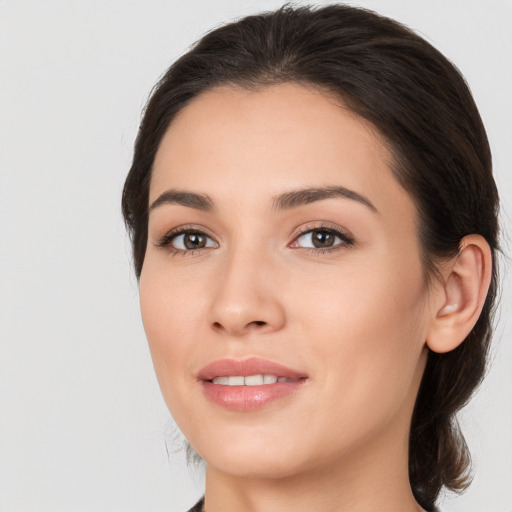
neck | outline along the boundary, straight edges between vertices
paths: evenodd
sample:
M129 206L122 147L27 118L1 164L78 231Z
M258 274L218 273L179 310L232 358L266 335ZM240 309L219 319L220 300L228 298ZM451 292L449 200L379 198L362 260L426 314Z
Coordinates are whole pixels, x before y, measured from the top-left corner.
M408 472L408 431L396 432L396 424L391 426L384 439L374 440L348 454L321 468L309 468L302 473L277 478L233 475L207 465L206 474L205 512L309 512L314 509L324 512L368 512L372 511L387 512L419 512L423 510L414 499L409 483Z

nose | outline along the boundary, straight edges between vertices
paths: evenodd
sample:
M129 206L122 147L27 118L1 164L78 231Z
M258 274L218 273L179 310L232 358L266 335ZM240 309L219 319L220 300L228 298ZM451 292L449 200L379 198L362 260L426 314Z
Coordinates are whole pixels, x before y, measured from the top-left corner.
M216 277L215 287L210 314L210 324L215 331L229 335L238 337L257 332L262 334L277 331L284 326L286 318L284 306L280 299L280 281L271 263L256 255L241 251L240 253L228 255Z

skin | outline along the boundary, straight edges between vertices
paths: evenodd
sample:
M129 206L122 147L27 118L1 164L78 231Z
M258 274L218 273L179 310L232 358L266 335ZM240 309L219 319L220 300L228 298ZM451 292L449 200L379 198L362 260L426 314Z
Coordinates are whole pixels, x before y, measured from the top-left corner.
M215 204L215 211L203 211L178 204L163 204L150 210L148 246L140 280L140 296L142 316L159 384L170 412L192 446L206 461L206 500L208 512L253 511L422 511L411 494L408 477L408 435L414 402L427 359L426 341L448 296L426 287L420 258L415 203L392 175L390 153L375 128L325 93L296 84L280 84L253 91L224 86L201 94L179 113L164 137L156 155L150 189L150 205L169 189L207 194ZM222 357L245 358L253 356L271 360L306 373L309 379L297 392L252 412L228 411L206 399L196 373L206 364ZM375 210L352 198L332 197L278 212L272 205L275 196L303 187L343 186L369 199ZM159 243L171 230L182 225L207 234L208 246L188 253L179 248L183 237L162 248ZM353 245L336 238L336 249L325 253L311 245L311 237L299 231L325 226L351 234ZM463 302L459 287L453 287L459 303Z

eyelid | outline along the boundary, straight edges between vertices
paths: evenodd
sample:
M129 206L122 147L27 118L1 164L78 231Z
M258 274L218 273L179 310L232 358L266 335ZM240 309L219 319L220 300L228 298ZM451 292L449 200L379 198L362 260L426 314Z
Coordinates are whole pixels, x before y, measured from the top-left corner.
M167 250L171 253L177 255L190 255L204 249L210 249L213 247L204 247L186 250L178 249L172 246L172 241L180 235L192 233L199 234L208 238L216 244L215 248L219 246L219 244L212 235L209 234L206 228L195 225L180 225L168 231L162 236L158 240L154 245L158 248L162 248Z
M353 246L355 242L354 236L347 230L339 226L334 226L324 222L320 222L319 224L308 224L300 228L298 233L294 235L291 245L296 243L299 238L304 235L316 231L321 231L328 232L341 239L342 242L330 247L324 248L292 247L295 249L297 248L309 250L315 252L327 252L343 248L349 246Z

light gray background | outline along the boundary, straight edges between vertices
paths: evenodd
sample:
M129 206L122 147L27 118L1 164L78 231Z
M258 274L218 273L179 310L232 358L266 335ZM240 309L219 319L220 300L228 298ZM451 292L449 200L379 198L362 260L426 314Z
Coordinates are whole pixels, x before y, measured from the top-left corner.
M167 455L165 439L172 435L172 426L156 382L139 315L136 283L129 265L129 249L120 214L120 196L141 111L152 85L169 64L208 29L236 17L281 6L282 1L262 0L131 1L3 0L0 4L0 512L153 511L184 512L201 493L201 475L190 477L182 453ZM511 119L512 2L508 0L366 0L357 3L396 18L422 33L464 71L480 109L492 144L497 179L503 200L503 227L510 227L512 187ZM473 486L463 497L445 500L443 507L448 512L512 512L512 401L511 280L505 275L500 325L494 347L494 363L483 388L461 417L478 471Z

